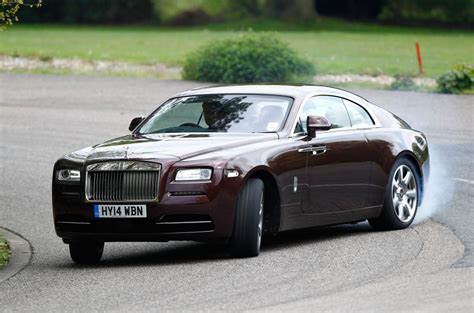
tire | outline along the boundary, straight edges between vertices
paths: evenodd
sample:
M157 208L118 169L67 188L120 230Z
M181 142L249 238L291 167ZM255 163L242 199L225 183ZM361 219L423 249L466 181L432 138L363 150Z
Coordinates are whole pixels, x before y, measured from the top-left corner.
M70 255L73 261L78 264L96 264L100 262L103 252L104 246L104 242L84 241L78 242L70 242L69 247Z
M264 183L259 179L251 178L245 184L240 193L238 201L234 224L234 228L230 243L231 256L240 258L249 257L254 257L259 255L262 235L263 233L263 219L264 197Z
M404 158L399 158L395 163L392 168L387 185L385 195L382 211L380 216L373 219L369 219L369 224L376 230L391 230L404 229L411 225L415 217L421 197L420 183L421 179L416 167L411 160Z

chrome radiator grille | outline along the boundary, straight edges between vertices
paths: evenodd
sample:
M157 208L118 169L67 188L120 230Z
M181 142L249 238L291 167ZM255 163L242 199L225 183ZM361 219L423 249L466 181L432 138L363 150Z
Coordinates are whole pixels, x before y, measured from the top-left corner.
M89 165L87 169L86 184L86 200L93 201L120 202L139 201L150 201L158 199L160 168L159 164L131 161L115 161L113 162L106 162Z

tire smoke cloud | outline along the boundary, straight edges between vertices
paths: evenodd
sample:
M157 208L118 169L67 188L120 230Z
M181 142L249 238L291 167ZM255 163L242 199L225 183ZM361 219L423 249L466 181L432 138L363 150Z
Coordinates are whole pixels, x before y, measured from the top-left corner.
M437 145L430 145L430 174L427 185L425 187L422 204L418 209L414 222L414 224L418 224L432 217L437 213L447 208L453 196L454 189L455 185L453 180L450 178L449 171L445 164L441 158L441 151L437 150Z

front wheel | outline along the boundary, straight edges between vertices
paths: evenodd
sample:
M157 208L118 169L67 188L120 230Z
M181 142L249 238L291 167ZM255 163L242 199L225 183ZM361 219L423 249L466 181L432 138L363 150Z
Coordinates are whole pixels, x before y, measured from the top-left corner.
M413 221L415 217L419 203L420 189L420 179L414 163L404 157L396 161L392 169L389 181L385 195L384 203L381 215L377 218L369 220L370 225L377 230L391 230L407 228Z
M235 257L251 257L258 256L260 251L261 240L263 232L263 220L264 198L264 184L260 179L250 178L243 187L240 193L237 206L237 210L235 218L233 234L230 242L231 254Z
M73 261L78 264L94 264L98 263L101 259L103 252L104 246L104 242L86 241L81 241L79 242L70 242L69 247L70 255Z

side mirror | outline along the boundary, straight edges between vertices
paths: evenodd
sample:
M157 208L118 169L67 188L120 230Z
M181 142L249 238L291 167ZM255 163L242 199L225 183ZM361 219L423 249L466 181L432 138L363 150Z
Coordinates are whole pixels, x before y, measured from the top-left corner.
M144 119L144 117L135 117L135 119L134 117L130 123L129 128L130 131L133 131Z
M307 129L308 135L311 139L316 137L316 131L327 130L331 129L331 124L325 117L321 116L313 116L309 115L308 117L307 115Z

